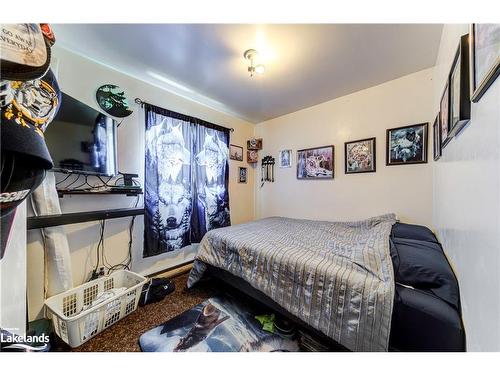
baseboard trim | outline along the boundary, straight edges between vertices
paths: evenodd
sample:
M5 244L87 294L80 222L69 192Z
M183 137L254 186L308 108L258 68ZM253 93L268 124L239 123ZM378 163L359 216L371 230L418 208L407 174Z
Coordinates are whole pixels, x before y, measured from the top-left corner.
M160 277L171 278L187 273L191 270L193 264L193 260L187 262L159 271L152 274L148 275L148 277Z

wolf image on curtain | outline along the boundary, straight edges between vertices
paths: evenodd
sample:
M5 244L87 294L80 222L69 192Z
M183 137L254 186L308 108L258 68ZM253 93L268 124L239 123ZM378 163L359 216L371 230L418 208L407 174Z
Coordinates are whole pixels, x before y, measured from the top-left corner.
M208 125L201 121L155 107L150 108L146 107L145 214L145 230L144 253L145 257L180 249L193 243L198 243L206 232L211 229L230 225L228 187L228 154L229 132Z

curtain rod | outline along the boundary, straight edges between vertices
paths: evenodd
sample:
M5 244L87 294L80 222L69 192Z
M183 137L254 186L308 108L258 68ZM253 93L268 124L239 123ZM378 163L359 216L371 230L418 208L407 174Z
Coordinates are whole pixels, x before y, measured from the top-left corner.
M135 100L134 100L136 104L138 104L142 106L146 104L156 106L152 104L144 101L137 97L136 96ZM230 130L230 132L234 132L234 128L229 128L218 125L216 125Z

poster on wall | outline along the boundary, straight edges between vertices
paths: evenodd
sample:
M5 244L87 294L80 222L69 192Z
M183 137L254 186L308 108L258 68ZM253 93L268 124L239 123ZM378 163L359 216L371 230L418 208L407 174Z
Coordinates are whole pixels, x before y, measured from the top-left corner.
M427 141L428 123L419 124L389 129L387 131L387 146L386 165L401 165L408 164L427 163Z
M331 146L327 146L305 149L297 151L297 179L334 179L334 147L332 144Z

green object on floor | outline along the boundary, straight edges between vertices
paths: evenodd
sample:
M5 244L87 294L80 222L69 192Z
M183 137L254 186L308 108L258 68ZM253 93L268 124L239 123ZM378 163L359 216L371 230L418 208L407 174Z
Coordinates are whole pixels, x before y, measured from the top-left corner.
M271 333L274 333L274 325L275 315L273 314L267 315L261 315L255 316L255 319L259 321L262 325L262 329Z

